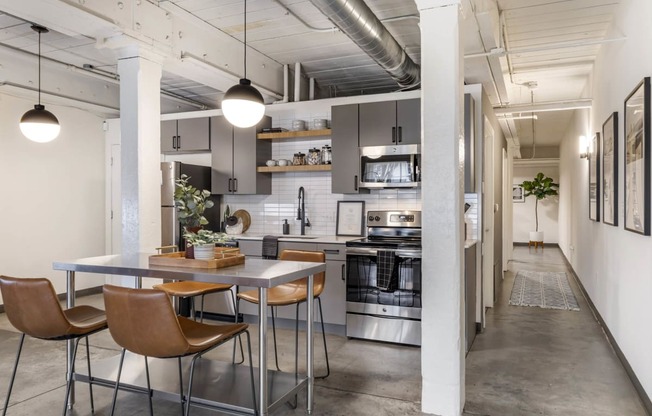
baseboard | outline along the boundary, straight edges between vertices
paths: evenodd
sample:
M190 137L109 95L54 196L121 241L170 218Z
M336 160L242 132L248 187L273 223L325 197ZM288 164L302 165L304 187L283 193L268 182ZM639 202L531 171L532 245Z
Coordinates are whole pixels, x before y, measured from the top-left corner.
M78 297L85 296L102 293L102 286L96 286L98 287L94 287L80 290L75 292L76 296L76 298ZM57 298L61 301L67 300L66 299L66 293L57 295ZM0 305L0 313L4 313L5 311L4 304Z
M526 242L513 242L513 246L523 246L528 247L530 243ZM559 248L559 247L558 243L545 243L545 246L548 247L555 247Z
M576 282L596 319L599 323L609 342L633 384L643 404L648 415L652 415L652 402L641 384L632 368L600 314L591 299L588 293L567 258L562 251L562 255L567 267L571 272L573 278Z

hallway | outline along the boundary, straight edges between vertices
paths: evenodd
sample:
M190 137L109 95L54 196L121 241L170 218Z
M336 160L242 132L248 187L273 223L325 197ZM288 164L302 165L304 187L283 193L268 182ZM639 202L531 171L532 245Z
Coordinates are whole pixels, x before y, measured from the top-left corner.
M485 334L478 334L466 361L466 415L517 416L544 415L567 416L647 415L633 386L588 305L557 247L548 247L543 250L536 250L518 246L509 265L496 306L487 312ZM580 306L580 312L508 305L515 275L520 270L545 271L562 271L567 273L571 286Z

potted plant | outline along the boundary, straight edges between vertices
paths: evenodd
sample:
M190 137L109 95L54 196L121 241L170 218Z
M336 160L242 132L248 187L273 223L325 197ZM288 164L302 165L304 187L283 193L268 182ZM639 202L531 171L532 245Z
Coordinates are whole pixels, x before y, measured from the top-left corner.
M180 178L175 181L175 186L174 199L177 210L179 222L185 231L191 232L196 232L201 229L204 225L208 224L208 220L203 215L205 210L214 206L214 203L209 198L211 194L209 190L199 190L187 182L191 178L183 173ZM186 258L194 258L194 245L190 245L186 252Z
M219 233L208 230L200 229L194 233L184 228L184 232L183 236L186 242L186 248L192 247L194 251L194 258L202 260L210 260L215 258L215 243L224 242L231 239L226 233Z
M534 178L533 180L527 181L523 181L521 185L524 191L524 197L526 198L531 195L535 196L535 231L530 233L530 242L543 242L543 231L538 231L538 202L548 197L558 195L558 184L553 182L552 178L546 176L540 171Z
M191 230L194 228L198 229L204 225L208 224L208 220L203 215L205 209L213 207L214 203L209 198L211 194L209 190L199 190L188 183L189 176L183 174L176 182L174 197L175 205L177 208L179 221L182 226Z

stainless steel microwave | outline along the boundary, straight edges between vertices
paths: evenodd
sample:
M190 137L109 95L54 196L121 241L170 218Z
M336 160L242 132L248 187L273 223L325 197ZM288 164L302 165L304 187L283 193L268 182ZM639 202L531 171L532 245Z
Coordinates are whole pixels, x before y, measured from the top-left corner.
M359 186L365 188L381 188L416 187L420 186L421 177L420 164L420 145L397 145L395 146L369 146L360 148L361 178Z

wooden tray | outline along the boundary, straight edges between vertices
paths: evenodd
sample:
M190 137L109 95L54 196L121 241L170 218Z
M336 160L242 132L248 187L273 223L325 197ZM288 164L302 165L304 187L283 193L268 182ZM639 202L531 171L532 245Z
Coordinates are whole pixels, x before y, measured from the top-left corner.
M177 252L153 255L149 257L149 264L159 266L181 267L194 268L222 268L245 263L245 255L241 254L238 248L215 247L215 259L211 260L185 259L185 252Z

